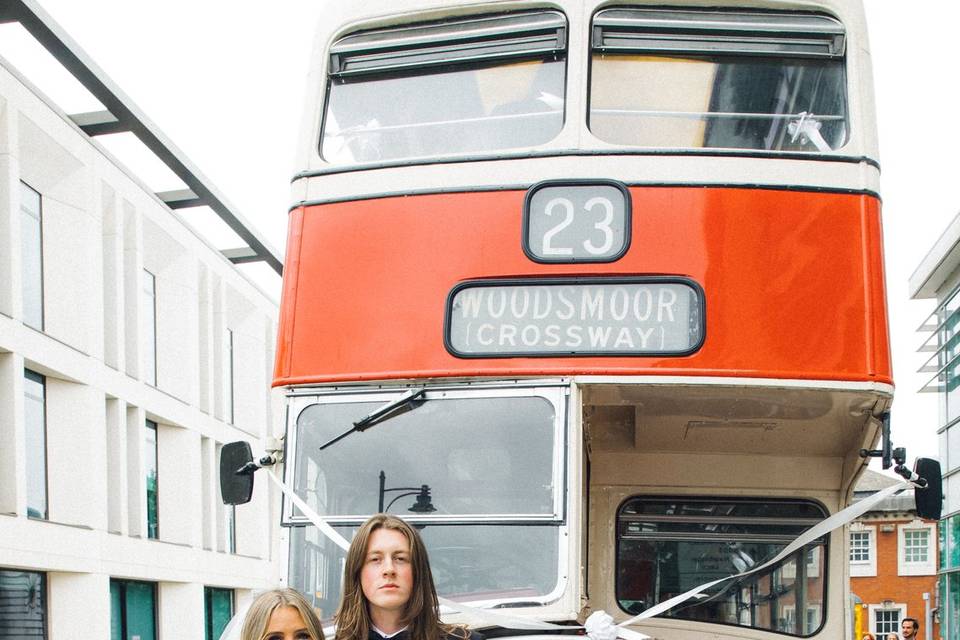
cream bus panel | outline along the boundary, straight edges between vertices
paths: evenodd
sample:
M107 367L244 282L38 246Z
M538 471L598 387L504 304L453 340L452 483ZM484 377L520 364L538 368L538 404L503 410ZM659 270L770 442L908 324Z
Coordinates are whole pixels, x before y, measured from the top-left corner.
M332 147L347 144L344 140L326 142L324 153L338 162L332 165L320 156L321 129L327 104L325 95L331 73L329 52L334 42L359 31L394 28L399 25L448 18L450 10L466 18L507 12L560 11L567 21L566 98L558 103L551 91L544 91L536 111L548 114L561 106L564 112L562 129L555 135L534 134L540 127L527 128L513 145L504 139L496 143L462 146L439 153L435 157L512 157L534 150L540 153L580 150L601 151L609 150L680 149L692 146L682 140L655 143L593 134L588 127L588 106L592 27L592 18L603 6L597 1L542 3L519 1L474 4L466 1L405 3L403 13L396 12L394 3L377 0L358 6L331 3L318 32L308 86L312 89L304 114L298 169L302 172L320 171L349 162L396 164L400 157L415 157L416 152L393 155L393 159L365 157L362 152L343 155ZM842 131L828 121L836 114L827 104L816 107L820 119L795 123L804 132L819 124L829 150L820 153L815 144L805 143L791 153L805 153L814 158L825 156L877 159L872 82L865 24L860 3L842 0L825 0L821 2L784 3L768 1L751 3L750 10L803 10L835 17L843 25L845 46L848 130ZM671 7L697 7L703 3L682 1L669 3ZM374 122L379 129L388 123L368 117L365 127ZM354 137L362 133L356 124L346 127ZM636 3L629 7L657 7L655 3ZM339 100L335 92L330 96L331 104ZM428 150L419 155L433 157L433 152Z

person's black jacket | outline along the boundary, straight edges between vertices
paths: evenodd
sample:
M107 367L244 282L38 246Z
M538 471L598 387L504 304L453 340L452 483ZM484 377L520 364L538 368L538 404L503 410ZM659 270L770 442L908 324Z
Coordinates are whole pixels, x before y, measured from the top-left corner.
M410 640L409 631L405 630L393 636L388 640ZM467 640L484 640L484 636L475 630L467 630L469 633ZM368 636L368 640L387 640L374 630L370 629ZM460 633L454 632L446 635L445 640L464 640L463 636Z

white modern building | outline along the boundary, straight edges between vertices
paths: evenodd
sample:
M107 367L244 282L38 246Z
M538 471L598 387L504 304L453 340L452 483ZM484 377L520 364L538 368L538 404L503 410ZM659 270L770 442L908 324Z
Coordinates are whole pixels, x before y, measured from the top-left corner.
M910 294L913 299L936 299L937 308L921 329L928 335L920 350L928 353L929 358L923 369L930 375L925 390L937 392L940 400L939 454L943 475L944 501L943 516L940 523L940 618L943 638L960 638L960 215L958 215L936 241L910 279Z
M33 638L191 639L217 638L237 599L278 582L270 527L276 520L269 486L260 481L251 504L234 511L219 502L218 451L224 442L247 440L255 445L281 423L270 391L277 306L233 264L270 250L223 203L216 191L138 112L31 1L3 3L0 22L22 18L36 36L54 35L45 45L61 57L74 56L100 83L94 92L112 113L65 115L11 66L0 61L0 637ZM154 193L95 142L98 131L129 129L155 141L169 167L178 162L188 189L175 195ZM226 219L253 240L247 251L220 252L177 218L170 208L200 203L226 210Z

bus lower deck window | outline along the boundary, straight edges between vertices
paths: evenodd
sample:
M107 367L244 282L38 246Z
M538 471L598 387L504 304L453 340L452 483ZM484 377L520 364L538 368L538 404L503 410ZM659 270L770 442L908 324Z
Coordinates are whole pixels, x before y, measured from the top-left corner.
M804 531L828 515L817 503L798 500L637 497L627 500L618 512L616 590L619 607L628 614L635 614L704 583L745 572L773 558ZM726 624L769 630L789 635L808 636L820 629L825 616L826 588L826 540L821 538L766 569L735 579L726 580L704 592L705 597L693 599L663 614L667 617Z

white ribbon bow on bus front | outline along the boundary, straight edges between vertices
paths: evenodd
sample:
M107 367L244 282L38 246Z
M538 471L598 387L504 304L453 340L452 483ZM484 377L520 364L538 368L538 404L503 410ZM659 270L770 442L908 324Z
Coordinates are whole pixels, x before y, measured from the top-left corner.
M824 535L856 519L885 499L913 486L909 481L903 481L886 488L830 516L803 533L770 560L749 570L705 583L647 609L635 616L615 625L611 615L601 611L595 611L588 617L583 626L563 625L517 617L440 598L441 606L476 617L481 623L510 629L552 631L567 631L583 628L591 640L652 640L649 636L626 627L648 618L655 617L717 585L726 581L745 577L774 565ZM351 544L331 526L269 468L268 476L279 488L326 537L346 552ZM239 640L243 617L247 614L245 609L233 617L221 636L219 640ZM333 638L333 628L324 630L328 637Z

